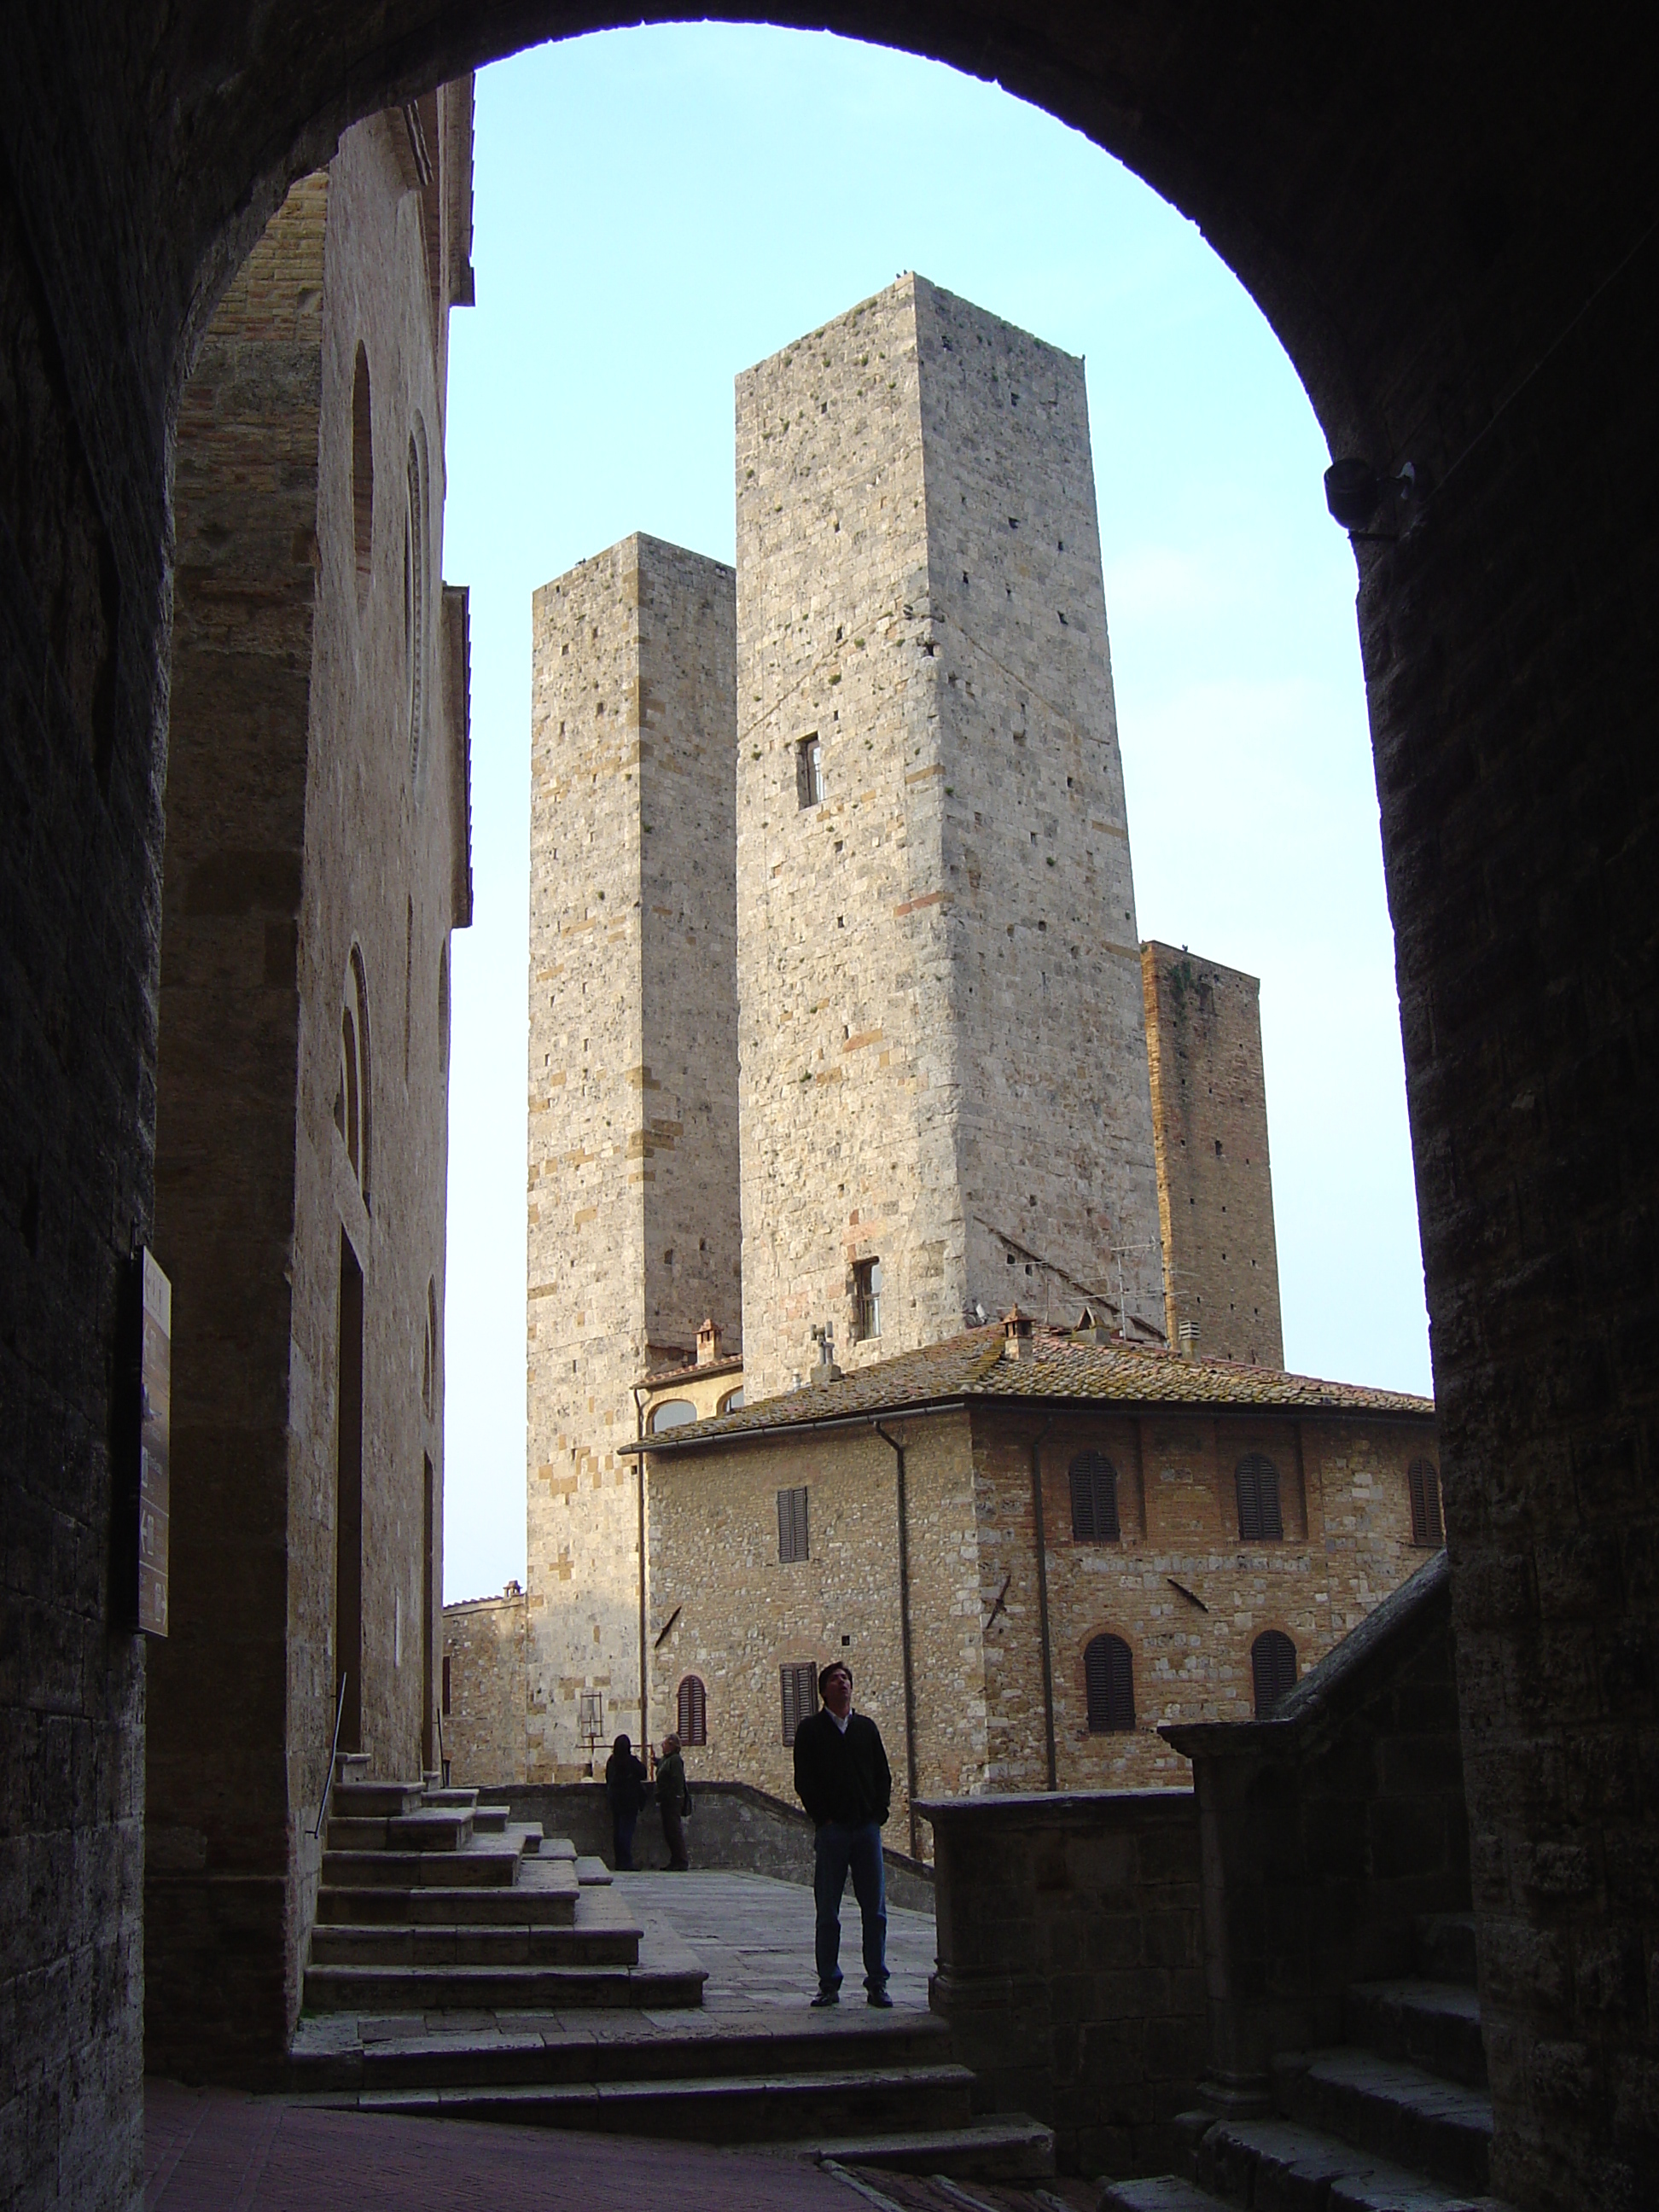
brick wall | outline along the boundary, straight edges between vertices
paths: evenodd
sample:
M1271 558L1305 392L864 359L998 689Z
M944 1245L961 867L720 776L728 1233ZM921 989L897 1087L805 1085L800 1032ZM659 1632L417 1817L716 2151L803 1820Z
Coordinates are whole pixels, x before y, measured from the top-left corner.
M1199 1822L1189 1790L1002 1796L922 1808L934 1833L939 1959L930 2002L950 2021L957 2058L973 2068L990 2109L1025 2111L1053 2125L1060 2170L1092 2175L1158 2172L1182 2162L1175 2117L1191 2106L1205 2055Z
M533 1779L573 1778L588 1762L578 1729L584 1689L604 1697L603 1735L641 1735L637 1492L635 1468L615 1450L636 1434L632 1386L653 1364L679 1364L709 1315L732 1338L738 1324L737 1111L732 856L732 572L653 539L634 536L545 586L534 597L529 1089L528 1375L528 1771Z
M1164 945L1149 942L1141 948L1144 999L1164 1251L1168 1340L1175 1346L1182 1322L1190 1324L1198 1350L1208 1355L1279 1368L1284 1362L1257 979Z

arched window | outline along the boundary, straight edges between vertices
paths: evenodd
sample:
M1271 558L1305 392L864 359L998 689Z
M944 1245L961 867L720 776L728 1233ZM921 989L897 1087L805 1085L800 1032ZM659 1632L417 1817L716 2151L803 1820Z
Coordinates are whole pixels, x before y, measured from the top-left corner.
M1408 1476L1413 1545L1437 1549L1444 1543L1443 1525L1439 1477L1434 1462L1425 1456L1413 1460L1408 1470Z
M671 1399L659 1403L653 1408L647 1424L648 1432L657 1434L696 1421L698 1417L695 1405L687 1399Z
M1121 1540L1116 1472L1110 1461L1092 1449L1075 1456L1070 1465L1070 1485L1073 1538L1078 1542L1115 1542Z
M1096 1637L1086 1647L1085 1660L1088 1721L1090 1732L1132 1732L1135 1726L1132 1655L1125 1640L1109 1633Z
M365 599L372 574L373 467L372 406L369 370L366 349L360 342L356 352L354 377L352 454L352 495L354 550L360 606Z
M1277 1630L1268 1630L1257 1636L1251 1649L1255 1717L1267 1719L1295 1685L1297 1675L1297 1651L1290 1637Z
M743 1408L744 1401L744 1393L741 1385L720 1398L717 1410L721 1414L736 1412Z
M350 1005L342 1010L339 1082L334 1109L335 1124L344 1141L352 1170L361 1179L360 1082L356 1025Z
M678 1685L677 1705L677 1731L684 1747L703 1746L707 1742L705 1686L701 1678L688 1674Z
M1273 1461L1260 1454L1249 1454L1238 1462L1236 1474L1237 1495L1240 1540L1246 1543L1283 1541L1284 1535L1278 1471Z

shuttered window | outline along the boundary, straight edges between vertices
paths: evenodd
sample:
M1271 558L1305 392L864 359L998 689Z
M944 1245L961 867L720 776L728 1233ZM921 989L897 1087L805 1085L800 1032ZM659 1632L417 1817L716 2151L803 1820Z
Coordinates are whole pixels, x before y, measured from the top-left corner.
M1267 1719L1294 1686L1297 1679L1297 1651L1291 1638L1280 1632L1268 1630L1256 1638L1251 1650L1255 1715L1258 1719Z
M816 1711L817 1706L817 1668L813 1662L783 1667L781 1670L781 1728L783 1745L793 1745L799 1723Z
M1088 1724L1091 1732L1131 1732L1135 1727L1132 1654L1126 1642L1116 1635L1106 1634L1092 1639L1085 1654Z
M679 1683L677 1703L677 1731L684 1746L704 1746L707 1741L706 1702L705 1686L701 1678L689 1674Z
M809 1559L807 1490L806 1486L780 1491L777 1494L779 1561L784 1564Z
M1437 1549L1444 1541L1439 1477L1433 1461L1420 1456L1411 1463L1408 1472L1413 1545Z
M1238 1462L1236 1476L1240 1540L1248 1543L1284 1540L1278 1471L1273 1462L1261 1454L1249 1454Z
M1071 1463L1070 1478L1073 1537L1076 1542L1116 1542L1121 1539L1117 1493L1117 1474L1113 1464L1100 1453L1090 1449L1077 1455Z

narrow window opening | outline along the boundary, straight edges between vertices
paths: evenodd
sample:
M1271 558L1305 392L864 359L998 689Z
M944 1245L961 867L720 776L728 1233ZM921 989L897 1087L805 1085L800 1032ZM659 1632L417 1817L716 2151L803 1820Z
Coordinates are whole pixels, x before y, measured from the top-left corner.
M1237 1496L1240 1540L1245 1543L1283 1541L1284 1536L1278 1471L1273 1462L1261 1454L1250 1454L1238 1462L1236 1475Z
M1413 1546L1438 1549L1444 1543L1443 1522L1439 1477L1433 1461L1420 1456L1411 1462L1408 1475Z
M1074 1457L1069 1468L1073 1540L1079 1542L1119 1542L1121 1539L1116 1471L1109 1460L1097 1451L1087 1450Z
M677 1731L684 1747L702 1747L707 1743L707 1719L705 1684L696 1675L687 1675L679 1684L677 1697Z
M1255 1717L1267 1719L1294 1686L1297 1678L1297 1651L1291 1638L1279 1631L1269 1630L1256 1638L1251 1650Z
M780 1490L776 1495L779 1563L788 1564L805 1560L810 1558L807 1486Z
M798 808L804 809L814 807L823 803L822 744L814 732L799 740L796 750L796 775Z
M337 1349L337 1380L335 1616L336 1699L340 1701L339 1746L344 1751L362 1749L362 1493L364 1285L362 1273L349 1241L341 1234Z
M1132 1732L1135 1728L1133 1662L1129 1647L1122 1638L1111 1633L1095 1638L1085 1649L1085 1660L1088 1727L1091 1733Z
M880 1261L874 1258L857 1262L854 1269L854 1341L878 1340L881 1334L881 1304L883 1278Z
M816 1711L817 1706L817 1666L811 1662L787 1665L780 1669L782 1743L786 1746L792 1746L799 1723Z
M372 574L374 483L371 386L366 348L360 342L356 352L354 380L352 421L352 495L354 550L360 608L365 601Z

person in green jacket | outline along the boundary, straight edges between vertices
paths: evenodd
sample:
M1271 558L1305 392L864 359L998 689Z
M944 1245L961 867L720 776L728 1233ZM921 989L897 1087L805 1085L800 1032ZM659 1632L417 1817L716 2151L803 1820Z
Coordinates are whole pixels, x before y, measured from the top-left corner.
M691 1808L691 1799L684 1766L681 1741L678 1735L671 1734L664 1739L661 1756L658 1763L655 1781L656 1796L672 1870L689 1870L689 1857L684 1822Z

